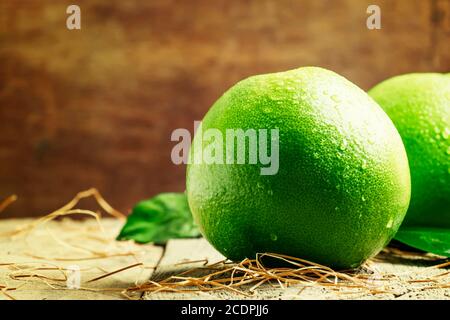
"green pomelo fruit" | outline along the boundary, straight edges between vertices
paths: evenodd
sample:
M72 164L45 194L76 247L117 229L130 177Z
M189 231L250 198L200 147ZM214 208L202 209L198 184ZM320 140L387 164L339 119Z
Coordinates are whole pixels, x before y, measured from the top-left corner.
M355 267L380 251L395 234L405 215L410 200L410 177L406 153L400 137L392 122L380 107L362 90L336 73L316 67L306 67L290 71L250 77L238 83L226 92L209 110L194 138L187 170L187 189L188 201L195 220L204 236L214 247L231 260L238 261L246 257L254 258L256 253L272 252L306 259L337 268ZM225 138L227 129L275 129L279 129L279 171L273 175L261 175L261 168L270 166L260 164L202 164L193 162L209 145L204 141L202 147L196 147L198 141L208 129L218 129Z
M450 79L449 75L426 73L417 73L398 76L387 80L374 87L369 93L381 106L391 118L398 130L403 140L407 152L411 174L411 182L412 186L410 206L404 222L404 226L414 226L446 228L450 227Z

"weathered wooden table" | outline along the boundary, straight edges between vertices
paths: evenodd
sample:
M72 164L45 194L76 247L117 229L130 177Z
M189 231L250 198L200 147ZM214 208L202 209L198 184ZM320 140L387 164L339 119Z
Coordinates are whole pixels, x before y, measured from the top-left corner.
M36 220L27 219L21 220L0 220L0 299L197 299L398 299L450 299L450 269L433 267L449 260L440 260L435 257L417 256L402 256L384 253L371 263L371 267L377 271L373 278L373 282L390 289L384 292L350 291L344 291L318 285L295 285L284 287L269 284L260 286L251 296L244 296L228 290L192 292L128 292L124 295L124 289L138 286L149 281L158 280L196 266L222 261L224 257L215 250L203 239L175 240L169 241L165 247L151 245L139 245L130 241L120 242L113 240L123 223L117 219L103 219L101 223L102 228L93 220L77 221L66 219L58 222L52 221L36 228L29 228ZM17 232L21 227L24 232Z

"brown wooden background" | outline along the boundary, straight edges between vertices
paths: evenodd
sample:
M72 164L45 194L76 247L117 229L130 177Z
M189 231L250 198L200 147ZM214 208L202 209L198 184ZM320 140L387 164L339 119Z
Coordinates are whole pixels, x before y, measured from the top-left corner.
M200 119L220 94L238 80L253 74L285 70L307 65L326 67L344 75L365 89L390 76L415 71L450 71L450 0L396 0L232 1L228 0L176 1L165 0L149 1L29 1L1 0L0 9L0 199L15 192L20 199L3 213L1 217L41 215L65 203L78 191L93 186L97 187L112 204L125 211L137 201L163 191L184 191L185 168L173 165L170 160L172 130L179 127L192 128L193 120ZM70 31L65 28L66 7L73 3L80 5L82 13L82 31ZM368 4L378 4L382 10L382 30L370 31L365 27Z

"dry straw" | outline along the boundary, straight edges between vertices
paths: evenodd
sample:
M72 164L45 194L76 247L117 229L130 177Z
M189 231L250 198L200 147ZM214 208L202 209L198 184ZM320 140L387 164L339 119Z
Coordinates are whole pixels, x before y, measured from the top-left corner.
M17 200L17 196L15 195L11 195L6 198L0 203L0 213L5 210L8 206Z
M81 261L113 258L119 256L131 256L135 258L135 263L109 271L94 266L89 269L98 268L103 273L83 283L80 290L116 293L131 299L139 297L144 293L150 295L165 292L181 292L194 293L226 290L241 297L253 297L260 287L284 289L294 286L299 288L299 294L305 289L312 286L318 286L340 294L361 293L365 295L395 294L393 283L406 286L421 285L420 290L443 288L450 288L448 268L450 264L448 260L440 260L436 257L424 254L410 253L394 248L387 248L375 259L413 259L418 257L424 260L439 261L427 268L422 268L418 271L396 274L380 273L374 266L374 262L370 261L357 270L336 271L328 267L295 257L272 253L259 254L253 259L246 259L238 263L225 260L210 265L207 260L183 262L175 265L185 264L180 272L163 277L164 267L146 266L137 258L133 250L110 250L119 243L113 238L92 235L92 232L84 232L79 237L94 237L105 245L105 250L93 250L71 244L50 234L55 242L73 251L83 251L89 255L81 257L46 257L38 253L27 254L35 261L28 263L0 263L0 267L8 267L11 271L8 278L18 281L40 281L55 290L66 289L65 283L67 279L66 270L56 262ZM80 214L96 219L99 230L103 230L101 215L97 212L75 208L80 200L89 197L94 197L100 207L107 213L117 219L124 220L125 215L111 207L96 189L90 189L79 193L68 203L61 208L47 215L0 235L10 237L31 236L33 230L58 217ZM153 278L142 284L130 284L129 288L118 288L92 287L91 284L134 268L155 269ZM7 298L14 299L10 291L20 290L19 286L10 286L0 283L0 290ZM0 212L16 200L16 196L10 196L0 204ZM262 262L268 258L281 263L272 265L283 265L283 267L268 267ZM55 263L43 263L42 260L51 260ZM432 269L441 272L428 273ZM60 275L45 273L50 271Z

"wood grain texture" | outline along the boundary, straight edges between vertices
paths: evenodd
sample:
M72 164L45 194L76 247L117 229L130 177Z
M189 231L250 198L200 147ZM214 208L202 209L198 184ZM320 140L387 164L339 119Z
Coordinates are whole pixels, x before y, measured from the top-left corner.
M121 290L146 282L152 274L162 254L162 248L151 245L139 245L128 242L117 242L113 240L120 229L122 222L115 219L103 219L102 223L105 233L101 232L94 220L76 221L68 219L58 222L53 221L34 230L26 236L4 237L5 233L11 232L32 222L31 219L5 219L0 221L0 288L16 288L5 292L17 300L58 300L62 299L77 300L90 300L99 299L106 300L127 299L121 294ZM80 269L80 289L69 289L64 278L69 277L74 266ZM92 282L88 281L138 263L143 264L135 267ZM140 293L130 294L135 299L140 299ZM99 257L98 253L108 253L108 257ZM9 298L4 295L0 292L1 298ZM52 279L63 279L60 281L52 281Z
M372 277L373 287L378 289L379 293L374 294L368 291L346 288L336 289L332 287L321 286L313 283L306 285L293 285L282 288L276 284L265 284L260 286L248 297L229 290L222 290L198 292L179 292L163 291L144 294L143 298L151 300L163 299L167 300L180 299L209 299L213 300L222 299L228 300L245 299L276 299L286 300L301 299L326 300L369 299L374 300L381 299L385 300L402 299L437 299L448 300L450 296L450 289L448 285L450 274L444 270L429 268L440 263L438 260L431 261L418 256L400 257L381 252L370 264L370 268L375 271ZM152 275L152 280L161 280L202 266L203 262L185 263L189 261L207 260L209 265L219 261L224 258L203 238L200 239L170 240L158 267ZM445 287L438 287L430 282L418 281L435 276ZM205 276L208 271L204 274L199 273L198 276Z
M192 129L193 121L201 119L212 103L234 82L253 74L284 70L307 65L317 65L335 70L366 89L389 76L416 71L450 71L450 0L376 0L382 10L382 29L370 31L365 27L367 6L373 2L369 0L270 1L266 0L236 1L221 0L175 1L160 0L146 1L78 1L82 11L82 30L70 31L65 28L66 10L69 1L21 1L3 0L0 7L0 199L15 192L20 199L1 216L34 216L43 214L64 203L77 192L92 186L97 187L119 210L127 210L137 201L163 191L184 191L185 167L173 165L170 159L171 147L170 134L177 127Z
M68 219L59 222L53 221L37 228L25 236L7 237L8 233L35 221L31 219L2 219L0 225L0 299L67 299L71 300L88 299L125 299L120 290L144 283L149 279L157 281L204 264L201 260L207 259L209 264L221 261L225 258L203 239L184 239L170 240L163 253L162 248L151 244L139 245L129 242L118 242L113 240L122 224L118 219L102 219L104 233L99 230L97 225L93 220L75 221ZM389 293L370 294L353 290L336 291L326 287L315 285L295 285L285 288L281 288L275 284L261 286L249 297L240 295L227 290L197 293L178 292L136 293L128 293L136 299L321 299L450 299L450 291L448 287L450 275L445 269L434 269L430 267L439 263L438 260L415 256L401 257L385 254L380 254L371 264L371 269L377 271L373 278L374 286L389 286ZM64 276L68 274L68 267L77 265L81 271L81 290L68 290ZM90 283L91 280L137 263L144 264ZM109 257L88 259L106 252ZM434 282L417 281L435 276ZM3 292L4 288L15 289L6 291L7 296ZM447 285L439 288L438 283ZM120 291L107 291L114 288ZM50 279L63 279L58 281Z

